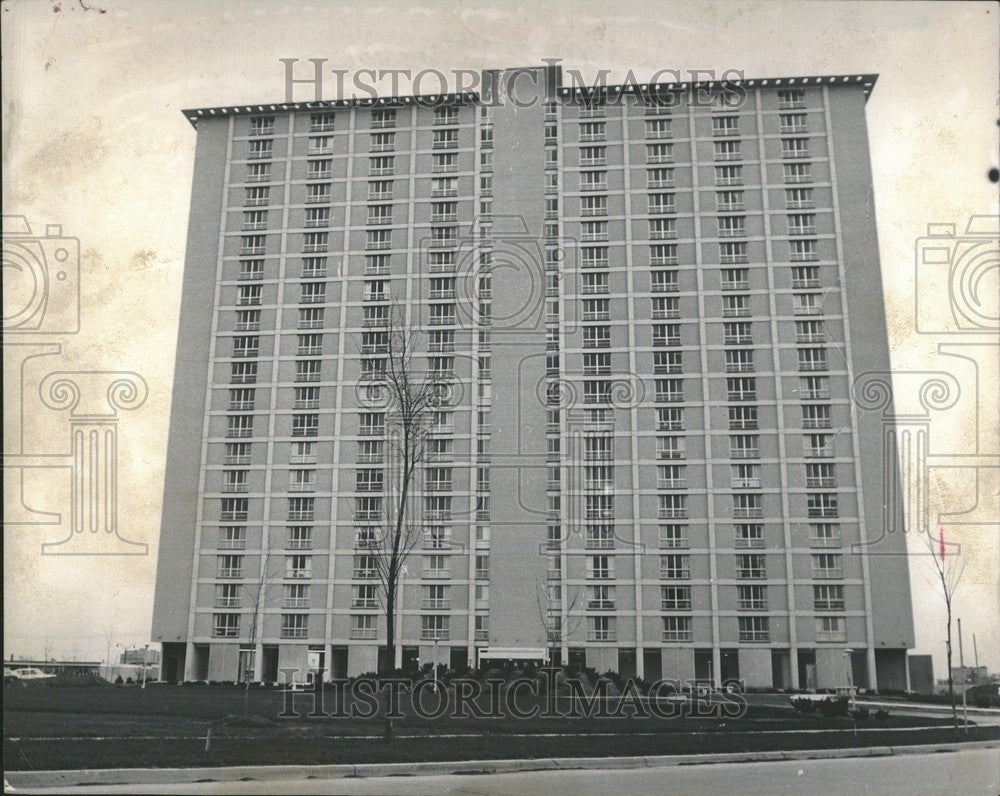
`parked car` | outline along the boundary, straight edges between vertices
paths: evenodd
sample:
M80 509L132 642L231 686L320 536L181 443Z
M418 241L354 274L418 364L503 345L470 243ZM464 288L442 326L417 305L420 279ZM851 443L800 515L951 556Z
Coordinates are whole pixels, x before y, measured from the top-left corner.
M56 675L47 673L35 667L24 667L24 668L5 670L5 681L9 673L14 679L21 680L34 680L54 678Z

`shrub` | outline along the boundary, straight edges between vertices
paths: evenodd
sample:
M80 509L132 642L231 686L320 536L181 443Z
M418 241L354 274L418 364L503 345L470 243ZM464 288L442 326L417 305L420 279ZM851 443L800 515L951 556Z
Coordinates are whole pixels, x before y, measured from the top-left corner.
M864 721L868 720L869 716L869 709L865 707L861 707L851 711L851 715L855 721Z
M889 712L884 709L878 709L875 713L875 719L878 721L884 721L888 720L889 716Z
M824 717L847 716L849 703L847 697L843 696L827 698L820 703L820 712Z

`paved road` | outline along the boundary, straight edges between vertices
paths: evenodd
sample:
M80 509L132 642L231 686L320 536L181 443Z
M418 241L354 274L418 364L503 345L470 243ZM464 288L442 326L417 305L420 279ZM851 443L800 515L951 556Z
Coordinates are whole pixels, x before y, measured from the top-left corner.
M544 771L489 775L390 777L324 780L308 779L257 782L201 783L178 786L145 785L81 787L22 792L26 793L271 794L494 794L501 796L544 793L556 796L584 796L592 794L623 796L627 794L716 792L766 795L807 793L828 794L901 794L923 796L962 794L966 796L995 796L1000 790L1000 749L981 749L929 754L886 757L703 765L623 770Z

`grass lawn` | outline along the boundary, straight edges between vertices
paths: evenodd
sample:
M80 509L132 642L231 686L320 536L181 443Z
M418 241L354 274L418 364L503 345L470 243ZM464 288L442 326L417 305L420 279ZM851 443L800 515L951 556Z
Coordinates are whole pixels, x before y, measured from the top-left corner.
M801 749L919 743L1000 738L1000 727L974 727L960 736L942 720L896 716L880 723L872 719L859 723L856 735L852 718L802 716L783 707L751 706L737 718L573 718L421 718L403 702L405 717L395 721L395 742L386 745L382 739L383 718L309 718L310 697L296 694L299 718L280 718L285 695L274 689L252 689L247 704L250 721L243 721L245 691L231 686L82 687L78 686L5 686L4 757L8 770L95 768L399 762L434 760L652 755ZM534 703L527 693L517 703L525 710ZM325 710L334 710L332 695L326 695ZM205 738L210 727L213 736L206 752Z

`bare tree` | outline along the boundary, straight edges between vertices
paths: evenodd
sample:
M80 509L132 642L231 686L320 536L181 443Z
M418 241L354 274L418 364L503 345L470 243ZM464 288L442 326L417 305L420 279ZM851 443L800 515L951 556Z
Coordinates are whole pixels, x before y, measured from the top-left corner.
M429 435L436 408L441 404L442 396L438 385L427 371L418 369L415 361L418 339L417 329L407 323L402 309L394 304L389 309L385 328L370 333L368 348L362 345L362 354L371 357L368 372L370 394L364 397L384 408L383 446L384 462L379 529L367 542L370 560L379 582L379 595L386 622L386 656L380 667L380 674L390 673L395 666L396 650L396 628L399 612L399 590L407 560L422 536L422 512L413 495L420 466L426 461ZM392 720L386 719L385 740L392 740Z
M546 584L538 583L536 589L536 601L542 626L545 634L550 664L582 622L583 616L575 612L579 601L579 591L574 590L566 605L564 617L562 596L554 599Z
M250 650L248 665L242 673L244 681L244 718L248 717L249 694L251 679L251 669L258 670L262 662L257 660L256 647L256 640L262 633L261 625L263 620L262 612L264 605L266 586L275 580L279 575L272 570L271 563L271 549L263 550L257 579L247 587L247 594L251 610L247 637L247 644ZM239 677L240 655L238 650L237 667L237 677Z
M947 554L944 529L940 527L937 540L928 532L926 542L930 550L941 592L945 602L947 619L946 649L948 676L948 688L954 725L958 728L958 719L952 669L952 607L954 596L960 585L966 562L956 554Z

